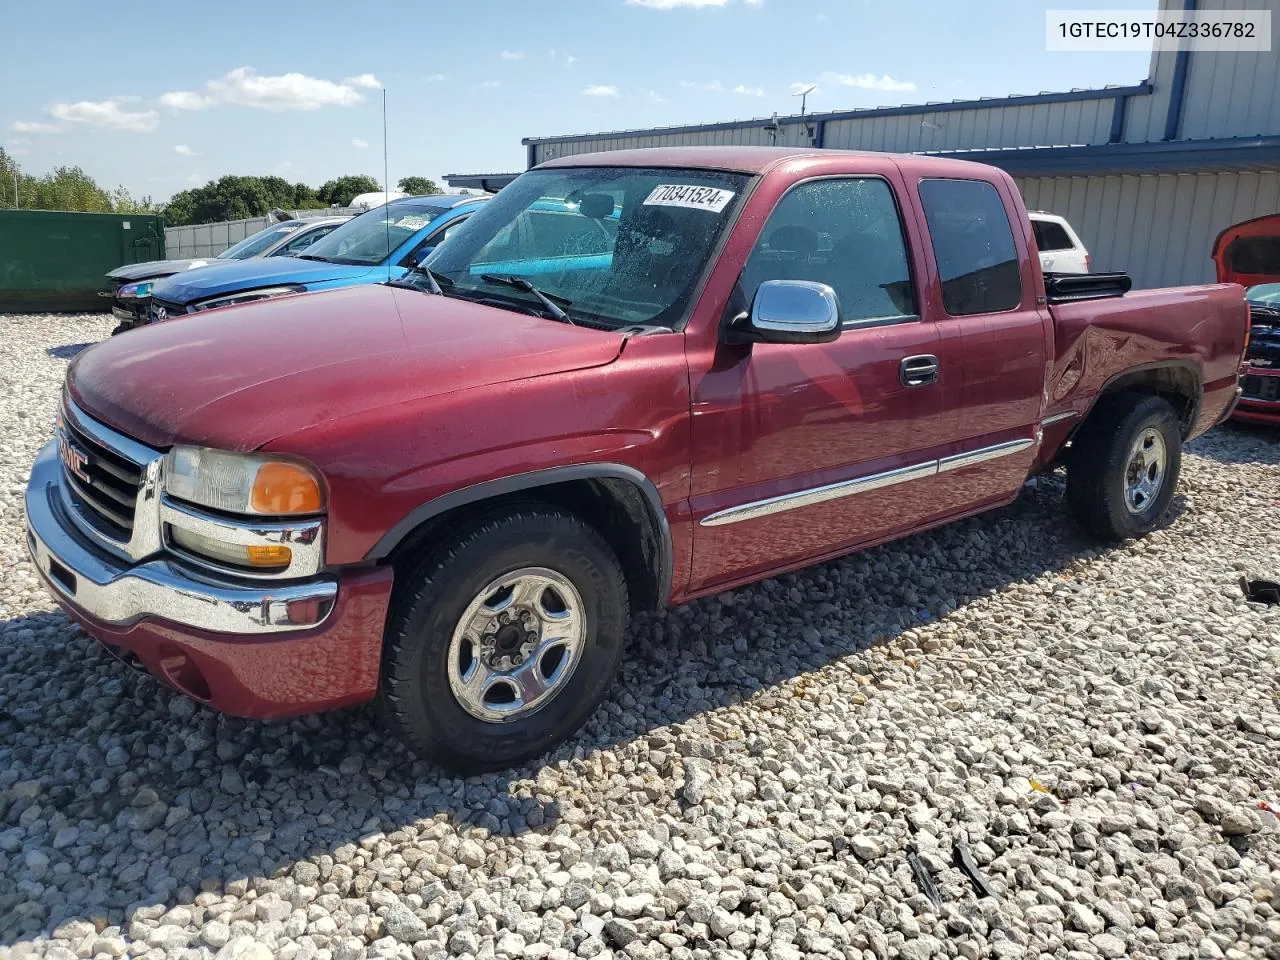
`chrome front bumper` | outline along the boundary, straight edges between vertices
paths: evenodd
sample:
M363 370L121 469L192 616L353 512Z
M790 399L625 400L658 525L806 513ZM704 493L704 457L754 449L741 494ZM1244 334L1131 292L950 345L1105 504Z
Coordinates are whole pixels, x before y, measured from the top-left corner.
M335 606L337 579L323 576L300 582L247 583L191 569L160 556L131 565L88 543L67 516L60 488L62 470L56 442L50 442L37 455L25 495L27 544L34 563L49 586L60 599L90 619L115 626L129 625L149 617L210 632L234 634L266 634L309 629L323 623Z

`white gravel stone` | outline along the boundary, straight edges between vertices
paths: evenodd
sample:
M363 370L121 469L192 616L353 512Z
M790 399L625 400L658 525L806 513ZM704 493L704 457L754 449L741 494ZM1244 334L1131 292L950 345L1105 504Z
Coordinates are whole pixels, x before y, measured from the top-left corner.
M1041 478L1004 510L635 622L619 685L577 738L539 763L503 774L459 779L410 757L362 709L263 724L219 716L118 663L58 611L25 557L21 500L31 459L50 436L63 374L76 345L104 338L112 323L102 316L0 317L0 682L0 954L48 957L247 960L628 957L632 960L978 958L1214 957L1280 959L1280 825L1258 803L1280 804L1280 608L1245 602L1237 580L1280 575L1280 444L1274 431L1220 427L1187 450L1173 524L1140 542L1102 548L1080 537L1065 515L1061 476ZM952 861L962 840L1001 899L983 899ZM918 889L905 855L915 848L944 900L936 910Z

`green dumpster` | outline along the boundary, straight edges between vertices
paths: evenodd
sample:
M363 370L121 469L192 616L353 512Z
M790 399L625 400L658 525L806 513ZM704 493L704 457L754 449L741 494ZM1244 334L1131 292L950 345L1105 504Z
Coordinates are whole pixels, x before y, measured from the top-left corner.
M25 210L0 210L0 312L51 312L108 311L110 286L104 274L121 265L164 258L164 224L161 216Z

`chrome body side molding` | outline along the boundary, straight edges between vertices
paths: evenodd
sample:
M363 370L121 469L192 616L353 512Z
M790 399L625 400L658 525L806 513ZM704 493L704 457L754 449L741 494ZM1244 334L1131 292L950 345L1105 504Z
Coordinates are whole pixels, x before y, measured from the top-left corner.
M700 521L700 526L719 526L755 519L921 479L987 462L1027 450L1036 444L1036 439L1026 438L1002 443L957 455L857 478L746 503L709 514Z

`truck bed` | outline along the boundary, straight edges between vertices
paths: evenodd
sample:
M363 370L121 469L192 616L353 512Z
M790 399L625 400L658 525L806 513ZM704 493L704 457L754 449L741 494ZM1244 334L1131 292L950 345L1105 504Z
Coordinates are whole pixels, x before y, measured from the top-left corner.
M1054 350L1048 386L1047 418L1069 412L1084 414L1103 387L1120 375L1133 376L1152 366L1172 362L1198 381L1205 395L1190 433L1194 435L1212 424L1233 395L1243 353L1249 316L1240 286L1233 284L1215 284L1135 291L1119 297L1055 304L1048 307L1054 320Z

